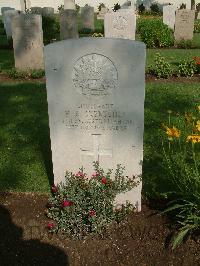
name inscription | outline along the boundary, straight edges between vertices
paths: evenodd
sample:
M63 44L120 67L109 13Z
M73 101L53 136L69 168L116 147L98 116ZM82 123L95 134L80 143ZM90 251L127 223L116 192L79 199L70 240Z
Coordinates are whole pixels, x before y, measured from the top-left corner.
M115 131L117 130L122 131L127 130L129 126L133 124L133 120L125 118L127 117L125 112L121 112L115 109L114 104L80 104L77 109L76 111L66 110L65 112L65 116L63 120L63 122L67 128L73 129L76 128L82 130L93 130L97 129L102 130L111 130Z

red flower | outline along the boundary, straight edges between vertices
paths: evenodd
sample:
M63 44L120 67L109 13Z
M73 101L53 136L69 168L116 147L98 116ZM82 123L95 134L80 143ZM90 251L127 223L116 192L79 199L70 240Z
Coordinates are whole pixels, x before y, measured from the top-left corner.
M77 172L75 176L78 177L84 177L84 173L80 171L78 172Z
M102 184L106 184L107 182L107 181L106 177L102 177L101 182Z
M73 203L72 201L65 200L64 202L63 200L62 206L63 208L68 207L74 204Z
M55 224L50 222L49 222L47 226L49 230L53 229L55 226Z
M93 209L91 209L88 214L90 215L88 216L92 216L90 217L95 216L96 216L96 211Z
M54 184L51 188L51 190L54 194L55 193L57 192L57 188Z

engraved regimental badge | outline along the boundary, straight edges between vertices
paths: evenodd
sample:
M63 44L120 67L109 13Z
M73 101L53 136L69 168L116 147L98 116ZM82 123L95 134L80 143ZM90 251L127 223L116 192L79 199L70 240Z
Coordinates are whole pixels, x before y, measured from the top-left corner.
M97 97L106 96L110 94L112 90L116 88L118 79L118 75L117 70L115 66L111 60L107 57L103 55L94 53L92 54L88 54L78 59L74 66L72 76L74 85L77 91L81 94L87 97Z

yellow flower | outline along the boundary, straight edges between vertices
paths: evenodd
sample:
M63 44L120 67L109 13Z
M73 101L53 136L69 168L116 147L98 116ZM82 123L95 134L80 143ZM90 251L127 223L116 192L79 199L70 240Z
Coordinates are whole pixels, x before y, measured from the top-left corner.
M200 120L198 120L196 126L197 130L200 131Z
M197 105L197 109L200 113L200 104L198 107Z
M170 137L174 137L179 138L181 133L180 129L179 131L174 125L172 128L170 128L166 126L165 125L166 130L166 134Z
M200 135L189 135L187 138L187 142L190 141L193 143L200 143Z

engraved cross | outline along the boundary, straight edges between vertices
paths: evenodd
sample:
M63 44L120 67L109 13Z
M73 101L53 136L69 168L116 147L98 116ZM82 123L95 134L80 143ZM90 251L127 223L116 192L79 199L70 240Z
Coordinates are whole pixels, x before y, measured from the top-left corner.
M99 161L99 157L102 156L111 156L112 158L112 149L100 149L99 146L100 146L99 143L99 137L102 135L100 134L92 134L93 140L93 150L83 149L81 147L81 154L84 155L92 156L94 157L94 161Z

